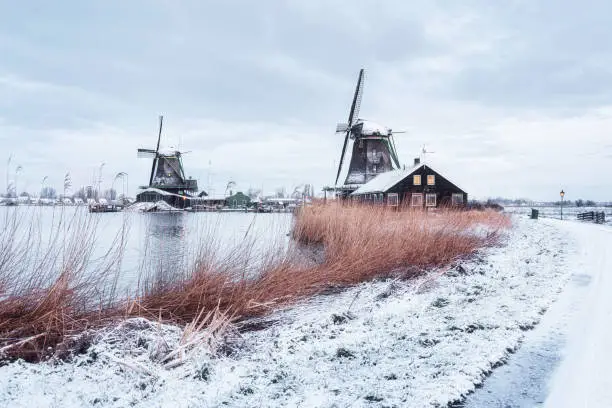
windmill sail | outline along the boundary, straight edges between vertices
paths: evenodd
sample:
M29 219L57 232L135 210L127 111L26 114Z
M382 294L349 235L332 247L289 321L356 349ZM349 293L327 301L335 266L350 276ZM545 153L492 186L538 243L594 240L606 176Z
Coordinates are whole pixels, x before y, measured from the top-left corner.
M366 183L379 174L401 167L399 161L395 147L392 129L370 121L359 119L359 114L363 93L364 75L365 71L361 68L359 75L347 122L337 124L336 133L344 133L344 140L335 182L336 187L341 173L349 139L353 140L353 143L348 171L344 184L340 189L345 194L357 185Z
M145 149L139 148L137 152L137 157L140 158L155 158L156 156L156 151L151 149Z
M163 116L160 115L160 120L158 137L157 144L155 152L155 156L153 160L149 184L150 186L153 184L154 172L158 162L158 156L161 137L162 130L163 126Z
M364 75L364 70L363 67L360 71L349 115L348 120L346 124L338 124L337 129L343 129L345 132L345 137L342 150L336 177L335 184L337 185L343 163L349 137L351 136L351 129L358 117L360 108L363 91Z

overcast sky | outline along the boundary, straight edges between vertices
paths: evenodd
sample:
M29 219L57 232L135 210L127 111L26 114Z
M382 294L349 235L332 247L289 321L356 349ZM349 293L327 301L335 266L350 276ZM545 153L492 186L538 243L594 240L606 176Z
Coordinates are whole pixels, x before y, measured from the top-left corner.
M359 68L367 71L360 116L406 132L395 137L401 162L410 164L424 142L433 153L427 156L432 165L474 197L499 196L554 200L562 187L570 198L612 199L612 8L611 1L529 0L501 2L486 0L447 2L427 0L365 1L304 0L300 1L199 1L195 0L18 2L0 0L0 174L6 175L6 161L12 152L11 174L19 164L24 168L18 179L19 190L38 191L43 177L61 191L65 172L71 173L74 186L91 183L92 175L104 161L103 183L108 188L116 172L128 172L131 193L149 180L150 160L136 158L137 147L155 147L159 114L166 116L162 144L182 146L187 174L199 179L200 187L222 193L229 179L245 192L251 186L271 193L278 185L289 189L306 182L318 188L333 183L343 138L333 133L337 122L346 120Z

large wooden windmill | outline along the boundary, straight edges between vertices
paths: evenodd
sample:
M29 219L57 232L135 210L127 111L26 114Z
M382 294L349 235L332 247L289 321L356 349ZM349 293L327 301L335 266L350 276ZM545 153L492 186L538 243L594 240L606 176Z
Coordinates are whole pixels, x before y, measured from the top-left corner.
M151 189L159 190L163 193L169 193L163 198L174 197L165 201L176 202L176 198L180 196L191 195L197 192L198 188L197 184L197 180L185 177L182 161L183 152L173 148L160 150L160 145L163 123L163 116L160 116L160 121L158 137L156 149L150 149L138 148L138 158L152 158L153 160L148 186L143 186L145 192L141 193L141 197L137 197L137 201L150 201L148 197L156 194L151 194ZM157 195L161 195L158 191Z
M347 123L338 123L335 133L344 133L345 136L335 182L336 189L345 195L355 190L361 185L366 183L381 173L400 168L400 164L396 152L392 129L358 117L363 93L364 75L364 69L360 69L359 75ZM349 139L353 142L352 152L347 175L343 185L338 187L338 181L340 177Z

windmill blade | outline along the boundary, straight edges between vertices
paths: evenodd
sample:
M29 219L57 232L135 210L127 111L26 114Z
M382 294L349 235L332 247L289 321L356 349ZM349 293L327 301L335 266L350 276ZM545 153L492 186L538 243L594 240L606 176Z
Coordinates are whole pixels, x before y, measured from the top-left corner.
M365 71L363 68L360 71L355 91L354 96L351 107L348 120L347 122L349 129L353 126L358 118L361 102L363 91L363 87Z
M335 185L337 185L347 147L349 137L350 137L352 127L355 123L358 117L362 98L365 71L362 67L360 70L358 79L348 119L346 126L343 124L338 124L336 131L342 130L346 129L346 134L339 163Z
M349 127L347 123L338 123L336 127L336 129L335 133L343 133L347 131Z
M163 122L163 115L160 115L159 119L160 119L159 129L158 138L156 149L156 151L154 152L158 153L159 151L160 141L162 132Z
M137 157L140 158L155 158L156 156L156 151L152 149L147 149L139 148L137 151Z
M155 152L155 156L153 160L151 172L149 185L151 186L153 181L155 169L157 164L158 158L159 149L161 136L163 124L163 115L160 115L160 120L158 138L157 144Z
M337 172L337 176L335 181L335 185L337 185L340 174L342 167L343 161L345 154L348 141L350 134L350 129L346 130L346 134L343 146L341 155Z
M392 134L390 138L389 136L389 141L390 153L391 157L398 169L402 168L401 167L398 157L395 143L395 139Z

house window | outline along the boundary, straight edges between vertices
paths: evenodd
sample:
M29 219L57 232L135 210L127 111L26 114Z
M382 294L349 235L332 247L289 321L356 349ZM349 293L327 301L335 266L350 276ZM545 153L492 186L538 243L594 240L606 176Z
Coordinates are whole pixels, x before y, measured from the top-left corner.
M423 205L423 195L420 193L413 193L411 199L411 206L416 207L422 207Z
M427 178L427 184L428 186L432 186L435 185L435 175L428 175Z
M426 194L426 206L429 207L435 207L436 205L436 194Z
M421 185L421 175L414 175L413 178L413 184L416 185Z
M463 203L463 194L461 193L453 193L452 196L452 205L462 205Z
M397 207L399 203L399 197L398 193L389 193L387 199L388 197L387 202L388 206L390 206Z

